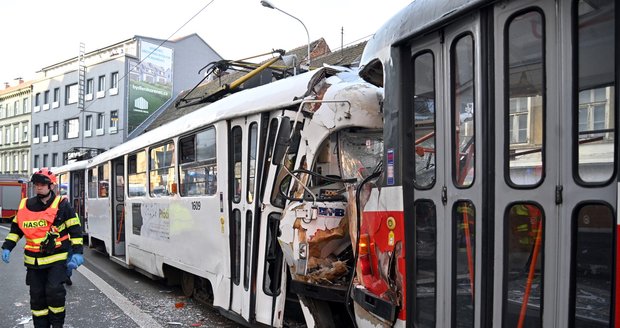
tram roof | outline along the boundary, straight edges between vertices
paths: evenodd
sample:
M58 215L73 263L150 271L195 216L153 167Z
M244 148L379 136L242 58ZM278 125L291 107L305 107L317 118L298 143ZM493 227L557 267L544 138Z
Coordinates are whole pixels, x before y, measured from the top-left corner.
M330 71L334 72L334 68L321 68L315 70L277 81L261 86L241 91L210 104L208 104L197 110L147 132L90 159L88 165L95 165L117 157L187 132L193 131L218 121L264 112L279 108L285 108L303 102L309 90L316 82L320 78Z
M51 167L51 171L55 174L59 174L72 171L81 169L85 169L87 166L89 161L87 160L80 160L82 161L77 161L60 166L52 168Z
M398 44L404 40L420 33L433 29L470 10L484 4L492 2L492 0L415 0L396 14L377 30L377 31L369 40L364 50L360 64L364 76L377 60L383 61L383 57L389 56L389 48Z

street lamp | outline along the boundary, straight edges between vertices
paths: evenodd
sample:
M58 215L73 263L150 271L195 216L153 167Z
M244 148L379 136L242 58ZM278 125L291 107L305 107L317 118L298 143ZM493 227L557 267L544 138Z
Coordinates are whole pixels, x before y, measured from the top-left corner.
M268 8L273 9L275 9L293 18L301 23L305 30L307 35L308 44L307 45L307 61L308 69L310 66L310 38L309 33L304 23L298 18L276 7L267 0L261 0L261 5Z

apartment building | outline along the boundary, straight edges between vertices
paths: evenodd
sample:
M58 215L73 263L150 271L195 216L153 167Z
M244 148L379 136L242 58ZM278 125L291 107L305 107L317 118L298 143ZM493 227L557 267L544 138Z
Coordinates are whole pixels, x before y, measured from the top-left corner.
M13 86L7 84L3 90L0 90L0 174L7 174L26 177L31 173L30 148L31 93L33 80L25 82L20 78L18 84Z
M208 63L222 59L206 42L195 33L185 37L170 41L141 36L134 37L91 52L83 52L78 56L43 68L32 86L32 120L31 168L62 165L74 160L86 159L122 143L142 133L149 117L172 102L181 91L190 88L203 78L198 71Z

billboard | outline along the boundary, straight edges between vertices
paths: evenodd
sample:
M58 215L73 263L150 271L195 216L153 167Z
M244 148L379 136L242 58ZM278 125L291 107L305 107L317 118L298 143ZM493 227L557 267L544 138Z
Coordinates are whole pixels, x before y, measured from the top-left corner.
M157 45L140 39L139 46L140 58L139 62L134 61L130 63L129 92L128 111L127 115L128 133L130 133L138 126L172 97L173 85L173 49Z

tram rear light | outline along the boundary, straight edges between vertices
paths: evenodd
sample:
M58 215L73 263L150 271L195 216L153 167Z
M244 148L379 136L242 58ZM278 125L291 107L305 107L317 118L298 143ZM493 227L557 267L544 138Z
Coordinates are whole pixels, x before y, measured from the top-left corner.
M360 236L358 249L360 258L363 256L364 256L368 255L369 235L367 234L361 234Z
M368 275L372 274L370 259L369 252L369 235L367 234L360 235L358 250L359 258L359 263L362 275Z

